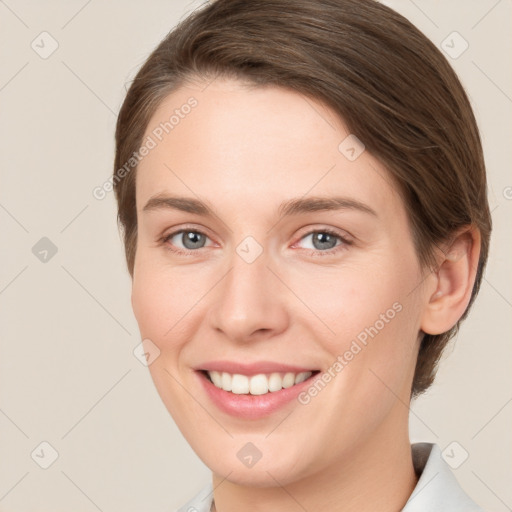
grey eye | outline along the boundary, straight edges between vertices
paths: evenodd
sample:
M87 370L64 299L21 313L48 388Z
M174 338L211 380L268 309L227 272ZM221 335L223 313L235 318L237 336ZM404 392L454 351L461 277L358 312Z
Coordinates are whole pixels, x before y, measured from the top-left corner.
M338 245L338 240L340 240L340 235L335 235L325 231L318 231L307 234L301 239L304 240L311 237L313 247L305 247L310 248L317 250L327 250L332 249Z
M204 247L207 239L206 235L196 231L185 230L176 233L170 238L171 244L176 245L174 239L179 240L182 244L184 249L190 250L199 249ZM178 248L180 248L178 243Z

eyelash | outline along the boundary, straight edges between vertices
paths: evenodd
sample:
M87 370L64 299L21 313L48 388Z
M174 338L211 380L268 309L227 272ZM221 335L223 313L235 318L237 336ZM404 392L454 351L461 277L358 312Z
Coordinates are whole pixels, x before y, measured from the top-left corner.
M345 247L352 245L352 242L344 237L334 230L327 228L318 229L312 230L302 235L299 241L312 234L323 233L333 236L340 240L342 243L334 247L334 248L323 251L315 249L305 249L310 256L317 257L329 256L347 248ZM208 238L206 234L200 230L194 229L183 228L162 237L161 241L165 246L166 250L168 250L179 255L187 256L199 252L202 248L194 250L181 249L177 248L172 248L168 242L171 239L178 234L190 232L202 235Z
M348 240L344 237L338 232L332 229L326 228L321 228L308 231L300 237L299 241L312 234L317 234L319 233L328 234L336 238L342 242L333 248L329 249L323 251L315 249L304 249L310 256L317 257L330 256L335 254L342 250L346 250L347 246L351 245L352 242Z

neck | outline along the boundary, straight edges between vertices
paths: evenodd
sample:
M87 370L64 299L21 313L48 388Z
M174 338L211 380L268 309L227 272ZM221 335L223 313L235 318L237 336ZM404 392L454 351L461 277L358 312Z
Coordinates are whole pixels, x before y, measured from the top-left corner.
M388 421L388 427L382 425L380 431L364 442L353 447L349 453L344 453L342 459L336 459L334 463L324 467L321 471L284 486L278 484L267 487L252 487L237 484L225 479L220 475L213 474L214 499L216 512L233 512L241 510L249 510L256 512L275 510L282 512L297 512L305 510L329 510L339 512L373 512L377 509L381 512L396 512L401 511L417 483L417 477L414 470L407 425L407 421L401 421L402 430L396 428L398 421Z

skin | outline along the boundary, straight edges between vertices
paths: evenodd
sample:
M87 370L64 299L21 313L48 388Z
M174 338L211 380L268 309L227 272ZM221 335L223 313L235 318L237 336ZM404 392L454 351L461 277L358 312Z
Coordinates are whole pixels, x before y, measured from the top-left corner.
M132 305L143 339L150 339L161 352L149 368L159 394L190 445L213 473L215 505L218 511L309 510L374 511L376 502L382 512L401 510L418 481L412 465L408 427L408 407L420 332L444 332L458 321L469 301L479 250L478 233L469 228L460 233L452 245L439 252L439 267L434 273L421 268L415 249L404 205L385 167L366 151L350 162L337 148L350 133L334 113L320 103L286 89L271 87L249 87L237 81L217 78L213 83L191 82L169 95L150 120L146 136L193 95L199 103L138 165L136 190L138 237L132 288ZM305 406L295 400L264 419L246 420L223 413L208 399L193 369L215 358L246 362L267 360L323 370L329 369L362 330L372 325L397 302L403 309ZM277 211L281 201L310 196L344 196L368 205L377 215L348 208L281 217ZM149 199L161 193L205 200L217 214L212 218L171 209L142 210ZM204 247L184 256L168 249L185 249L181 233L164 243L163 237L180 229L199 230L207 235ZM321 255L309 232L332 228L351 243L337 242L335 254ZM253 263L246 263L235 250L247 236L252 236L264 251ZM248 442L252 442L263 456L251 469L240 462L236 453Z

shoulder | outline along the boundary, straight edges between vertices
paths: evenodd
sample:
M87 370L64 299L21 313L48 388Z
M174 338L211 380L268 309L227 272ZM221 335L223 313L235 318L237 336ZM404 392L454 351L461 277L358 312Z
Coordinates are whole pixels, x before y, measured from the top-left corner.
M213 488L211 483L202 488L200 492L194 496L191 500L177 510L176 512L210 512L211 507L213 499Z
M440 512L484 512L463 490L450 468L442 456L440 448L436 444L426 443L415 443L411 447L415 469L419 477L418 483L402 511L403 512L425 512L433 510Z

